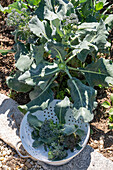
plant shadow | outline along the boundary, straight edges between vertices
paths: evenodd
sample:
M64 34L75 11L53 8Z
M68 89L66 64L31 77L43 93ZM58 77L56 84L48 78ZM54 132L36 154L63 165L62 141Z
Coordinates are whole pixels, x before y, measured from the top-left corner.
M21 121L23 117L23 114L19 111L17 107L18 107L18 105L15 101L10 98L9 98L2 94L0 94L1 101L0 102L0 124L3 126L2 129L0 129L1 134L3 130L3 128L6 129L6 132L4 133L8 133L7 132L7 128L11 128L12 130L16 130L16 134L14 134L19 136L19 129Z

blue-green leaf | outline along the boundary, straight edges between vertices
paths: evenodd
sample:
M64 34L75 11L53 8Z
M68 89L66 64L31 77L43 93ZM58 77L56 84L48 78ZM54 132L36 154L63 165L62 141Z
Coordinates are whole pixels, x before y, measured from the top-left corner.
M80 107L79 109L73 108L72 112L75 119L78 120L81 116L83 118L84 122L89 122L93 120L94 116L92 112L86 108L84 107Z
M100 84L105 87L106 85L107 87L110 83L113 84L113 65L112 61L108 60L109 59L100 58L97 62L93 63L90 64L86 66L87 67L84 69L88 71L84 73L87 81L88 82L90 86L95 87L93 86L98 86Z
M14 76L14 77L9 76L6 81L7 84L9 88L10 88L19 92L27 92L31 90L32 88L32 86L26 84L18 80L18 78L20 75L20 74L18 71Z
M41 37L43 35L45 37L46 37L46 33L44 23L39 20L37 16L35 16L30 20L29 25L29 27L32 32L39 37Z
M91 87L85 85L79 80L74 77L72 78L74 79L69 79L68 81L68 85L70 89L72 100L73 98L74 103L74 107L78 109L81 107L84 107L91 111L92 111L93 107L96 94L96 91Z
M70 135L76 131L76 129L75 125L71 125L65 124L64 127L64 129L62 129L62 132L67 135Z
M54 58L57 56L59 56L59 52L60 54L64 60L65 58L66 54L67 56L67 51L66 53L65 48L67 46L62 45L62 43L58 43L48 42L47 45L47 50L50 51L51 57Z
M58 118L60 123L65 124L65 117L66 113L69 108L71 104L69 99L67 98L69 97L65 97L64 99L56 104L54 110Z
M25 112L26 109L26 111L30 111L30 113L32 113L38 110L43 110L48 107L49 103L53 100L53 93L51 89L44 89L46 90L42 90L40 94L34 99L27 104L25 105L21 105L18 107L20 110Z
M31 65L33 61L32 57L31 59L29 55L20 55L20 57L17 61L15 65L19 70L23 72L27 70L28 70Z
M33 56L35 60L37 65L41 62L43 61L44 49L44 45L42 44L38 46L34 45L32 45L31 49L32 47L31 51L32 49L32 56Z
M27 116L27 120L30 126L34 127L35 128L36 127L37 128L42 126L43 122L41 121L35 116L29 113Z

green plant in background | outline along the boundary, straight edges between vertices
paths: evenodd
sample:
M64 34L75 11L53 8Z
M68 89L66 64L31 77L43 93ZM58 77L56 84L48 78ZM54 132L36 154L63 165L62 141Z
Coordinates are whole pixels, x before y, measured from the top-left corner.
M72 111L73 109L75 120L82 116L86 122L93 119L92 109L94 108L94 104L96 93L94 86L98 86L100 84L104 87L113 84L113 64L111 60L97 57L98 52L108 52L111 44L106 40L109 34L108 31L111 28L112 20L109 21L109 16L106 16L106 19L102 19L101 14L100 16L99 11L104 5L105 0L101 3L94 0L95 4L90 1L90 6L88 1L84 0L79 1L55 0L41 0L37 1L29 0L25 2L19 0L8 6L7 9L0 7L3 12L9 12L7 20L8 24L15 27L13 34L15 38L15 43L14 48L16 52L15 56L17 71L13 76L8 77L7 83L10 88L20 92L30 92L29 95L31 100L28 104L18 107L22 112L26 113L27 111L34 112L37 110L45 109L54 98L54 93L55 81L56 79L59 85L61 75L66 75L62 77L67 87L69 94L65 94L71 96L71 100L73 104ZM61 98L62 100L64 94L60 93ZM86 62L89 56L90 62ZM90 16L90 22L88 19Z
M108 124L110 129L113 129L113 94L111 94L110 98L110 102L106 101L103 102L102 105L104 108L109 109L109 120Z

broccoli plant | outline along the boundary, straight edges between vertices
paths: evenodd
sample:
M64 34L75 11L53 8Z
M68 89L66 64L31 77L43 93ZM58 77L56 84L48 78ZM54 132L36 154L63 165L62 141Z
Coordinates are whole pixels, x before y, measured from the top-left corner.
M75 118L83 117L86 122L90 121L94 118L92 112L96 95L96 91L94 87L100 84L107 87L110 83L113 84L113 65L111 60L98 57L98 52L107 52L111 44L107 41L108 33L108 28L110 28L112 21L108 16L104 21L101 17L96 19L96 11L99 12L100 7L98 3L96 3L96 7L92 4L95 10L95 13L92 9L87 11L91 14L90 21L83 17L83 11L82 6L87 7L86 1L77 1L76 5L74 1L62 0L41 0L37 1L29 0L25 2L21 0L12 4L7 8L0 7L3 12L9 12L7 22L10 25L16 26L13 34L15 38L15 42L14 49L16 52L15 56L17 71L14 75L7 78L7 83L10 88L20 92L28 92L31 100L28 104L19 106L20 110L25 113L29 110L31 113L37 110L45 109L54 98L53 86L55 86L55 81L63 74L67 75L66 84L70 94L73 105L74 114ZM87 17L90 17L89 13ZM65 75L63 80L65 81Z

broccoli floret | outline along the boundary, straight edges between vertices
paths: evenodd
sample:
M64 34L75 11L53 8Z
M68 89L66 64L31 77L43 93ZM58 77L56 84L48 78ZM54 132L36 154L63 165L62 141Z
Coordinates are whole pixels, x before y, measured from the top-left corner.
M74 133L68 136L65 136L65 148L70 149L72 151L73 151L80 140L80 137Z
M54 120L45 120L41 127L39 131L39 134L40 138L44 140L44 142L45 140L47 144L51 144L51 142L56 141L57 141L60 135L60 129L58 129L58 125L57 124L52 121Z
M57 146L55 142L53 145L52 143L52 148L48 153L48 159L56 161L56 160L60 160L64 159L67 155L67 151L63 149L65 148L63 146L58 144Z

